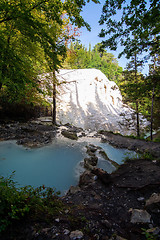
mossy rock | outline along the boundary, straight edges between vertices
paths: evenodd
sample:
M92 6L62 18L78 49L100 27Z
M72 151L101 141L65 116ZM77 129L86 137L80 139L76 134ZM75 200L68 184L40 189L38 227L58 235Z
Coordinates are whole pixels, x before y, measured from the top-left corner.
M90 155L92 155L97 151L98 147L91 144L86 146L87 150L87 153Z
M75 132L71 132L66 130L63 130L61 133L63 136L73 140L78 140L77 134Z

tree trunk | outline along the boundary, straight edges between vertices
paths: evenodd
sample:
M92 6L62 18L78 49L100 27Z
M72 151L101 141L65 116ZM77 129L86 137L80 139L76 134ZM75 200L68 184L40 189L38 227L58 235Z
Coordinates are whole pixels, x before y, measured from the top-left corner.
M138 101L136 101L136 109L137 123L137 137L140 137L140 133L139 124L139 110Z
M152 96L152 100L151 113L151 120L150 133L150 137L152 141L153 139L153 134L152 136L153 128L153 110L154 96L154 88L153 86Z
M136 100L136 109L137 123L137 137L140 137L140 133L139 122L139 109L138 100ZM135 56L135 63L134 61L135 67L135 79L136 85L138 83L137 74L137 55L136 52L134 58Z
M154 94L155 88L155 86L153 86L152 95L152 99L151 114L151 121L150 132L150 136L151 140L153 140L153 136L152 131L153 133L153 112L154 98L155 92ZM155 54L153 59L154 63L154 67L153 65L154 69L153 74L155 73L156 67L156 56Z
M53 107L52 118L52 122L55 126L56 124L56 81L55 70L53 70Z

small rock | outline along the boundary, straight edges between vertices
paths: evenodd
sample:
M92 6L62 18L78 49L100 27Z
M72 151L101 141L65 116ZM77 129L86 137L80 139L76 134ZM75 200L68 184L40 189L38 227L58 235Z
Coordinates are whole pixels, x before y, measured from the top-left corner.
M38 237L39 235L39 233L37 231L35 234L35 237Z
M112 226L110 222L107 220L103 220L101 221L104 226L108 228L110 228Z
M78 230L74 231L72 231L70 235L70 237L72 240L81 239L82 239L84 234L80 231Z
M70 212L69 211L67 208L65 211L66 214Z
M99 240L100 238L98 234L95 234L94 237L94 239Z
M44 233L47 233L50 229L51 228L46 228L42 229L43 234Z
M67 229L64 229L63 234L65 235L67 235L71 232Z
M88 149L92 152L96 152L97 151L97 147L91 144L90 144L87 149Z
M62 130L61 134L65 137L66 137L73 140L77 140L78 138L76 132L71 132L66 130Z
M146 201L146 206L156 203L160 202L160 194L157 193L153 193L150 198Z
M60 221L60 219L58 218L54 220L59 223Z
M97 176L96 175L93 177L94 181L98 180L97 179Z
M151 161L154 163L157 163L157 161L155 160Z
M144 197L140 197L136 199L140 202L144 202L145 198Z
M52 234L53 234L57 233L58 229L54 224L51 228L51 230Z
M150 229L153 228L153 224L150 224L148 225Z
M155 214L159 214L160 212L160 194L156 193L153 193L150 198L146 201L146 205L145 206L147 211L151 212Z
M151 216L146 210L134 209L133 209L131 217L131 223L150 223L150 220Z
M51 239L57 239L57 237L61 234L57 232L58 233L53 234ZM41 238L40 240L42 240Z

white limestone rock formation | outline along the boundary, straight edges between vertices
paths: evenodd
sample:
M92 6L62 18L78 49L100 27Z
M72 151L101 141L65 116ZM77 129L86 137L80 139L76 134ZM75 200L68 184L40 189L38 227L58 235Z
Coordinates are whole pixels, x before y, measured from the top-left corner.
M57 88L58 91L57 96L57 122L62 124L69 123L75 126L84 128L82 129L101 130L106 130L120 133L125 135L130 134L135 134L136 124L136 120L135 111L123 104L121 94L117 85L113 81L109 81L105 75L99 70L95 69L81 69L69 70L63 69L56 73L57 78L61 84ZM141 115L140 119L143 124L144 128L147 124L147 122ZM47 79L51 75L47 74L41 75L41 79Z

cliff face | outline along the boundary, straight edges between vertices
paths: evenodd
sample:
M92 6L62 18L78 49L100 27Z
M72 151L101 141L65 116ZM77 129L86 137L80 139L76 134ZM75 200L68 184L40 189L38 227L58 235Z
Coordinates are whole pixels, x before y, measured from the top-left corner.
M85 129L98 130L105 130L127 134L135 133L136 125L135 113L132 109L123 104L121 94L117 85L113 81L109 81L105 75L99 70L95 69L80 69L70 70L62 69L56 74L58 81L63 84L60 84L57 89L58 90L57 97L57 122L64 124L69 123L74 125ZM147 125L147 121L141 117L141 121L143 122L143 127ZM46 78L49 76L45 73L42 78Z

